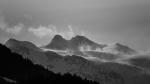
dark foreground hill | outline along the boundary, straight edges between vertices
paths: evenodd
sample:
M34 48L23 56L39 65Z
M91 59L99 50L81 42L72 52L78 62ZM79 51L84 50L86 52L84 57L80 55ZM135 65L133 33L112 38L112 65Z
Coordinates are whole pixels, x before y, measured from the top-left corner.
M4 46L0 44L0 54L1 52L0 59L0 84L15 84L13 83L20 84L38 84L36 83L41 84L72 84L72 83L79 84L97 84L94 82L90 81L81 79L81 78L74 75L73 76L68 73L64 75L56 74L42 67L43 66L33 64L30 60L22 58L19 54L13 53L7 48ZM7 81L6 79L7 77Z

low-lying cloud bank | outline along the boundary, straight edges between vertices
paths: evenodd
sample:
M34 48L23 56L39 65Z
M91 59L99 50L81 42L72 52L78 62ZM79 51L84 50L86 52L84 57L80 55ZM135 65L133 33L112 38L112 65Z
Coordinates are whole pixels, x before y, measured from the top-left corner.
M19 24L15 26L10 28L3 24L4 25L0 25L0 29L5 32L9 34L17 35L20 34L23 29L24 25L23 24Z
M136 65L132 64L132 60L137 59L140 57L144 57L144 59L149 59L150 61L150 54L147 54L143 52L144 53L140 53L140 52L135 54L129 55L127 55L115 53L113 51L109 50L100 50L102 49L90 50L92 49L88 46L87 46L83 48L83 46L79 47L81 48L81 51L75 52L77 51L74 51L70 52L72 51L65 49L67 50L54 50L50 49L42 48L41 49L46 52L48 51L52 51L57 53L58 54L62 56L70 56L75 55L80 56L88 60L100 63L105 63L109 62L114 63L124 64L127 65L132 66L145 71L146 72L150 72L150 69L148 69L142 66L138 65ZM113 48L111 44L110 48L109 46L108 49L112 49Z
M45 27L40 25L40 26L36 28L32 27L28 28L28 31L32 33L36 36L40 38L46 37L47 36L51 36L55 34L57 32L53 29L55 29L55 26L53 26Z
M107 46L102 49L101 48L97 48L93 50L90 46L86 45L82 46L79 47L79 50L84 52L85 51L89 51L102 52L110 53L117 54L118 52L114 50L114 45L116 44L111 44Z
M32 33L36 36L40 38L47 37L47 36L50 37L51 36L52 37L56 35L60 35L64 37L62 38L69 39L70 39L75 36L75 33L72 26L70 25L69 25L65 28L67 28L67 31L58 31L56 26L52 25L47 26L49 27L43 26L42 25L38 27L32 27L28 28L28 32Z

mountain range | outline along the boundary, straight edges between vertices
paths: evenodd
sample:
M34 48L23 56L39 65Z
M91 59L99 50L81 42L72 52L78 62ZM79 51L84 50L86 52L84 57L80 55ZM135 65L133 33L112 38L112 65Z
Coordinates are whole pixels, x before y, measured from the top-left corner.
M84 36L82 36L78 35L69 40L64 39L61 35L55 35L53 39L52 39L50 43L43 47L43 48L55 50L61 50L63 51L68 50L73 52L86 51L96 51L100 50L98 51L102 51L106 48L110 46L106 44L100 44L93 41L89 39ZM119 54L131 54L129 55L134 54L137 52L135 50L125 45L119 43L115 43L117 44L114 44L112 49L110 49L114 52L117 52Z
M75 51L79 51L81 46L85 47L85 49L88 45L92 50L96 50L97 48L102 49L108 45L103 44L99 44L94 42L95 41L92 41L87 38L83 36L80 36L78 35L69 40L64 39L63 37L59 35L55 35L51 42L47 45L44 47L46 48L60 50L66 50L67 49Z
M150 80L150 76L149 74L150 68L147 64L147 66L142 66L144 65L145 60L141 60L139 59L141 58L136 58L119 60L118 62L114 62L117 60L114 58L116 58L120 57L120 54L111 54L113 53L95 51L97 47L103 50L103 48L107 47L107 45L99 44L92 41L83 36L78 36L74 37L70 40L65 40L62 36L58 35L56 35L49 44L41 48L38 47L32 43L30 42L24 41L20 41L13 39L9 39L5 44L5 46L12 50L11 51L19 54L26 58L30 59L34 64L38 64L43 66L45 68L55 73L66 74L64 73L74 74L81 77L81 78L98 82L100 84L149 84ZM126 54L132 54L128 52L136 52L136 51L124 45L120 44L115 44L118 46L115 49ZM80 51L82 54L77 55L73 53L72 55L67 54L63 56L58 53L54 51L57 50L67 50L76 51ZM79 47L81 47L82 46L90 46L90 50L85 49L85 50L81 52ZM47 51L43 51L43 49L42 48L51 49ZM145 59L148 57L146 55ZM113 62L112 59L115 59ZM150 61L150 60L147 60L147 62ZM140 65L142 63L144 64L142 65ZM111 60L109 60L107 59L111 59ZM140 64L138 62L140 61ZM81 55L83 54L84 56Z

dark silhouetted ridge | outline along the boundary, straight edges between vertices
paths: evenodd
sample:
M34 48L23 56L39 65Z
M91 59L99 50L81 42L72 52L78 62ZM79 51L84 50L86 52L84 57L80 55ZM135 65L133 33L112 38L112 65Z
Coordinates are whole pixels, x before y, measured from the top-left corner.
M34 65L31 61L27 59L23 59L19 54L13 53L7 48L4 46L0 44L1 55L0 58L0 77L5 77L11 79L11 80L15 80L17 83L18 84L38 84L36 83L41 84L61 84L59 83L66 84L71 84L73 83L78 84L82 83L80 84L94 84L94 82L89 81L81 79L81 78L74 75L75 76L73 76L68 73L62 76L63 75L57 74L52 73L54 72L49 71L41 66L39 65ZM1 78L0 79L0 84L13 84L6 81Z

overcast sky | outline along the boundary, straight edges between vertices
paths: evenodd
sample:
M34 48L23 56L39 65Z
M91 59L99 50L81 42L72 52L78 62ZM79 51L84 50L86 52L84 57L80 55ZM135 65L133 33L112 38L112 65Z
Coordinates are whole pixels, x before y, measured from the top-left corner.
M69 39L73 36L77 34L79 34L84 35L93 40L99 43L112 43L119 42L130 46L135 49L140 50L150 50L150 0L0 0L0 42L2 43L8 39L9 38L14 38L20 40L25 40L33 42L38 45L43 45L48 43L52 38L55 34L60 34L64 36L65 38Z

